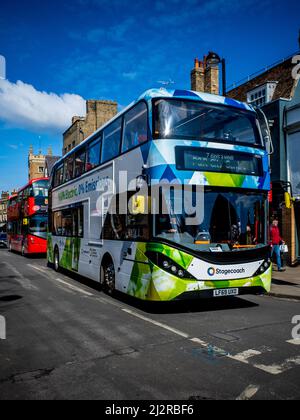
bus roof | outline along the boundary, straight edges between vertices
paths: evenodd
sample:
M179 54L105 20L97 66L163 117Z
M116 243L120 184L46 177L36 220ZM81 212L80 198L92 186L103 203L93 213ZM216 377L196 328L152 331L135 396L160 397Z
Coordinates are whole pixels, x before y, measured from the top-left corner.
M157 98L172 98L192 100L208 103L214 104L218 104L241 109L244 110L255 112L252 106L242 102L226 97L211 94L202 92L198 92L187 90L169 90L162 88L160 89L151 89L147 91L140 96L138 100L139 101L143 99L147 101Z
M73 149L70 151L58 161L57 161L52 170L52 171L59 166L65 158L72 154L95 136L107 126L117 119L139 102L143 100L149 103L154 99L169 98L192 100L213 104L217 104L240 109L246 111L255 112L254 108L250 105L227 97L188 90L168 90L164 88L149 89L110 120L98 129Z
M34 183L40 181L47 181L50 179L47 177L43 177L41 178L36 178L31 180L24 186L19 189L17 193L18 194L22 191L29 187L30 186Z

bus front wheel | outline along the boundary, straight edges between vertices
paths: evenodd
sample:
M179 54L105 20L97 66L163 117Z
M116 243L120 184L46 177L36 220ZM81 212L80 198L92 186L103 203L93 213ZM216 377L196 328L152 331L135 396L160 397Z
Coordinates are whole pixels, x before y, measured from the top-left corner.
M57 273L58 272L60 271L59 256L59 252L58 248L55 248L54 253L54 269Z
M115 271L113 262L110 259L108 260L102 264L101 271L101 284L103 291L109 295L113 295L115 291Z

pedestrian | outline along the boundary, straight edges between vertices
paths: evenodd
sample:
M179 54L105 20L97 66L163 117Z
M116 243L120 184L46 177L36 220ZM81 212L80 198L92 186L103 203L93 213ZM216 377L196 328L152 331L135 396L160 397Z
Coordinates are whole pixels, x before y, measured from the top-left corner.
M285 243L281 237L278 220L275 219L272 224L270 231L270 240L272 248L272 258L275 252L277 263L278 271L283 272L286 270L282 268L281 253L281 251L280 246Z

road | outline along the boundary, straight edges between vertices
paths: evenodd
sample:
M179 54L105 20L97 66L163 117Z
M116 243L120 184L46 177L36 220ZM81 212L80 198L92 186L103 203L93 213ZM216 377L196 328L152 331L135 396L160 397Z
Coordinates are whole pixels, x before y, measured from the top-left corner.
M0 314L6 318L7 338L0 341L0 399L78 399L139 400L143 399L166 400L265 399L300 399L300 350L299 341L291 342L292 318L300 314L300 302L274 298L267 296L235 298L224 300L145 305L123 296L112 298L104 295L96 284L53 271L47 267L45 259L27 259L0 249Z

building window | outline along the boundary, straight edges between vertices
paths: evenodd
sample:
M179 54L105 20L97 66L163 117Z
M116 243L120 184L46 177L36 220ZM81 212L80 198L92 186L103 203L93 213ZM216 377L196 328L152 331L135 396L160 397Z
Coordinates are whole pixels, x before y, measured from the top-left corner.
M39 167L39 173L44 173L44 167Z
M258 86L258 87L248 92L247 97L247 102L251 105L257 107L261 107L268 103L272 101L278 82L267 82L266 84L262 86Z

